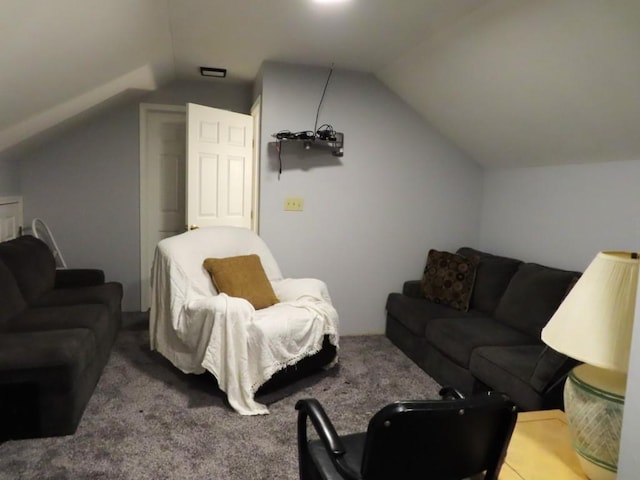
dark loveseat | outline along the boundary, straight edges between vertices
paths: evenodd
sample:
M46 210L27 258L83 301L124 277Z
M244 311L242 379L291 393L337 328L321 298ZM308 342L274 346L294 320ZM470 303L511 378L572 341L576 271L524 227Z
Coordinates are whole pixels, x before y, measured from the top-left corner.
M539 334L581 274L494 255L465 247L455 252L468 259L473 259L477 266L467 312L425 299L420 279L405 282L402 293L390 293L386 305L387 312L386 335L391 341L439 383L454 387L467 394L484 390L496 390L506 393L523 410L562 408L562 388L566 374L577 362L545 346Z
M105 283L103 271L84 269L56 270L54 258L46 244L32 236L23 236L0 244L0 376L0 440L61 435L74 433L109 355L121 321L122 285L114 282Z

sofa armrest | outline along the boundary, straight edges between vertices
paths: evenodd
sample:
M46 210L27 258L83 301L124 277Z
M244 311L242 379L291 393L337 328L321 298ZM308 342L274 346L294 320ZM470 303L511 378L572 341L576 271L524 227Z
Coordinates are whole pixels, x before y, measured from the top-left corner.
M28 378L31 372L45 367L56 368L67 363L73 353L66 349L65 341L71 336L70 332L78 332L85 335L84 329L44 330L20 332L0 332L0 384L7 383L7 376L12 375L18 377L23 374ZM92 335L86 329L86 335Z
M546 345L540 354L535 368L530 380L532 387L538 392L543 393L557 386L557 384L561 383L572 368L579 364L578 361L558 352L547 346Z
M421 280L412 280L404 282L402 291L403 295L408 296L414 298L424 298L424 295L422 291L421 284Z
M105 283L105 276L103 271L98 269L61 269L56 270L55 283L55 288L69 288L89 286L99 285Z

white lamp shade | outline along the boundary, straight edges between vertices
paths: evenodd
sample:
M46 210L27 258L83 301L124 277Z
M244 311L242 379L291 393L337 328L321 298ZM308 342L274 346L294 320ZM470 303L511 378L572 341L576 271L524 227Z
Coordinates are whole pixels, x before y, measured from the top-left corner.
M592 262L542 331L542 340L552 348L584 363L603 368L623 372L627 372L638 284L638 256L627 252L600 252Z

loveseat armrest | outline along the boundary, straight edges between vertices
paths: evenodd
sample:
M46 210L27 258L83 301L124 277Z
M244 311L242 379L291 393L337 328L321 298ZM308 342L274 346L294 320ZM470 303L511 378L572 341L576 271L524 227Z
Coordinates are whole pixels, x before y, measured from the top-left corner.
M90 329L80 328L30 331L20 332L0 332L0 385L15 382L31 381L35 378L42 378L43 382L53 385L58 389L65 389L63 382L57 382L54 374L66 365L74 364L74 357L81 358L87 360L95 349L95 341ZM39 370L46 374L38 375Z
M421 280L410 280L405 282L404 282L402 291L403 295L414 298L424 298L424 296L421 285Z
M103 271L99 269L61 269L56 270L55 283L55 288L69 288L89 286L99 285L105 283L105 276Z
M543 395L551 390L559 388L561 391L564 380L571 369L581 363L574 359L556 351L549 346L545 346L540 354L531 378L530 382L533 388Z
M0 440L59 435L68 435L74 433L87 401L99 374L98 369L95 337L91 330L82 327L56 330L0 333Z

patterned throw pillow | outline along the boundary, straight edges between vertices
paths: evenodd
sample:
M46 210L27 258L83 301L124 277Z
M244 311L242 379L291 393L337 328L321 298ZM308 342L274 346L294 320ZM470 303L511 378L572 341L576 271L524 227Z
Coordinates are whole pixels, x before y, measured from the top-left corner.
M445 305L461 311L468 311L478 263L478 259L471 259L455 254L431 249L428 254L427 260L421 284L424 297L436 303Z
M209 273L215 286L219 293L225 293L230 296L244 298L252 304L256 310L271 306L279 302L265 273L258 254L247 255L223 258L209 258L204 261L204 267Z

